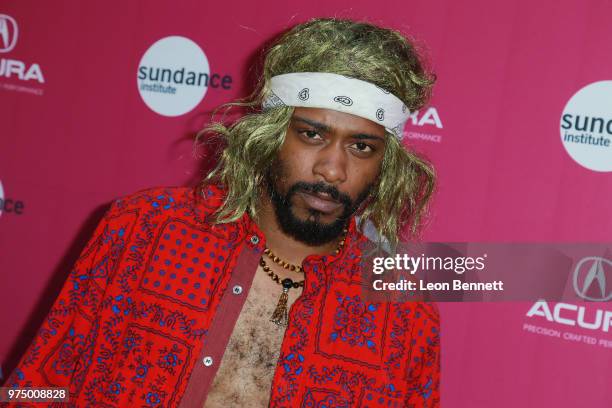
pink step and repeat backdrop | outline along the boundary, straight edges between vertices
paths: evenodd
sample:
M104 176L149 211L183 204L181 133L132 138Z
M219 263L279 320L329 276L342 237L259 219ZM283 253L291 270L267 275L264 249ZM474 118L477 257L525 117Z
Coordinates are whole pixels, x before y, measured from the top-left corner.
M524 0L488 1L414 0L394 1L336 0L301 2L107 1L103 2L4 0L0 3L0 291L0 361L6 376L40 324L79 253L110 201L148 186L194 184L211 161L193 157L192 135L208 121L212 107L247 93L258 48L291 25L319 15L363 19L401 30L417 38L439 79L430 106L414 114L405 131L408 145L428 156L436 165L440 181L425 239L434 241L609 242L612 235L612 1L606 0ZM564 305L562 314L527 316L533 303L442 303L442 403L447 407L612 407L612 332L604 320L587 328L576 320L591 321L612 308L609 302ZM155 77L156 67L173 69L173 79Z

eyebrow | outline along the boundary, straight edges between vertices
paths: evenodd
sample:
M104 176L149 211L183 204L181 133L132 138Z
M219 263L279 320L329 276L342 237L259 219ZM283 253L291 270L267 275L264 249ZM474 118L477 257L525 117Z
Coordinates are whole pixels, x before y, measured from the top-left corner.
M315 128L316 130L324 132L330 132L331 130L330 126L324 124L313 120L297 116L294 115L292 119L296 121L302 122L307 124Z
M358 133L360 134L355 134L351 136L352 138L362 140L378 140L383 142L386 140L385 139L379 136L368 134Z
M309 119L297 116L294 115L292 119L296 121L302 122L308 124L314 128L318 131L323 132L331 132L331 127L325 124ZM364 133L352 134L351 137L355 139L366 140L378 140L383 142L386 140L380 136Z

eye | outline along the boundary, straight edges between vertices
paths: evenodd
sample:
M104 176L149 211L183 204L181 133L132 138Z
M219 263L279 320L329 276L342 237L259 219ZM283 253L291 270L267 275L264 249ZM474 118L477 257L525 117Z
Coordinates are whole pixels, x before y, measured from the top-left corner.
M314 140L318 140L322 139L321 135L316 131L312 130L300 130L298 133L303 135L308 139Z
M353 145L357 151L364 153L370 153L374 151L374 148L370 145L364 142L358 142L354 144Z

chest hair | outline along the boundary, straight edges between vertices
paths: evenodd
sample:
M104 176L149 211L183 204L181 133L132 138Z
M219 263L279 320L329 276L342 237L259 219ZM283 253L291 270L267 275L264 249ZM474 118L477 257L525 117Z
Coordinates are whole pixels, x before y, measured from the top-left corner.
M245 407L268 407L271 386L286 327L275 325L270 320L282 290L280 285L273 282L259 266L241 312L232 333L220 365L204 405L205 408L224 408L236 406ZM289 290L288 308L301 293L302 288Z

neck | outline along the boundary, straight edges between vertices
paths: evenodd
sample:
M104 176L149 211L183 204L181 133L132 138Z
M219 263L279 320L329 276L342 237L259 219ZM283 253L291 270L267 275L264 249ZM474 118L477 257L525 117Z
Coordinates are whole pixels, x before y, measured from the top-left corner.
M257 224L259 228L264 234L266 238L266 246L272 250L276 255L290 263L298 265L302 263L303 259L310 255L317 254L330 254L334 252L338 245L337 240L318 246L311 246L297 240L293 237L283 232L278 223L273 206L267 194L263 194L257 214Z

